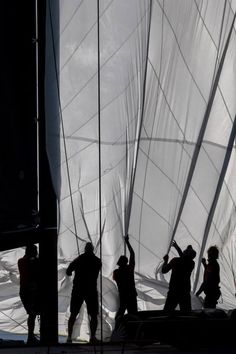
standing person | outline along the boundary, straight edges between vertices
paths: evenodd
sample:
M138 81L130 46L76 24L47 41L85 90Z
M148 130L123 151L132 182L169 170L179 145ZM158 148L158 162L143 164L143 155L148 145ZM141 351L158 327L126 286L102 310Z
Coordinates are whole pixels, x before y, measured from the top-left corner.
M215 246L211 246L208 250L207 252L208 256L208 263L205 258L202 259L202 263L204 267L204 271L203 282L200 287L198 291L196 292L196 296L198 296L204 291L205 295L204 304L203 303L204 308L216 308L217 302L221 294L219 285L220 281L220 268L218 263L217 260L219 256L219 252L217 247Z
M39 287L40 271L38 253L37 245L27 245L24 256L18 260L18 267L20 275L20 292L19 294L24 307L28 315L27 323L28 327L28 335L27 344L34 344L39 343L34 334L35 322L36 316L40 314L40 285Z
M166 273L172 271L170 280L169 285L169 289L166 300L164 308L166 312L173 312L178 304L181 311L186 312L191 312L191 295L190 297L191 284L190 277L195 264L193 260L196 255L196 253L190 244L182 253L182 251L175 241L173 241L172 246L176 249L179 254L179 257L175 257L168 263L169 258L168 254L163 257L164 261L162 268L162 273Z
M126 309L129 314L133 314L137 313L137 294L135 286L134 276L135 262L135 254L133 249L129 241L129 237L128 235L124 238L130 254L129 264L128 259L125 255L120 256L119 260L118 260L117 264L119 268L114 270L113 274L113 278L117 284L119 295L120 302L120 306L118 311L116 315L116 320L119 316L124 315Z
M68 334L67 343L72 343L72 337L73 327L77 316L84 301L85 301L90 321L90 342L94 344L97 340L95 336L98 322L97 318L98 312L98 303L97 280L101 266L101 260L95 256L94 252L94 248L91 242L86 243L84 253L72 261L69 265L66 272L67 276L71 276L73 271L75 273L74 277L73 284L70 307L70 312L71 312L68 323Z

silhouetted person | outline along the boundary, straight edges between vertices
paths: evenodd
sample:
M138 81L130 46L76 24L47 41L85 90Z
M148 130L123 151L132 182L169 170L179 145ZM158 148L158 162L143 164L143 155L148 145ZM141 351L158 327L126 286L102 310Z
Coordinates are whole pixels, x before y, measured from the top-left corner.
M68 336L67 341L68 343L72 342L72 337L73 327L77 316L84 301L85 301L90 321L90 343L98 341L95 336L98 322L97 318L98 314L98 303L97 280L101 266L101 260L95 256L94 252L94 248L91 242L86 243L84 253L71 262L68 267L66 273L70 277L74 271L74 276L72 292L71 297L70 310L71 314L68 323Z
M20 292L19 294L24 307L28 315L27 326L28 324L28 335L27 344L34 344L38 342L38 341L34 335L35 322L36 316L40 314L40 297L39 293L40 289L39 284L40 275L40 271L38 254L37 245L27 245L24 256L18 260L18 265L20 276Z
M220 281L220 269L219 265L217 261L219 254L218 248L216 246L212 246L207 250L208 256L208 263L205 258L202 259L202 263L204 267L204 271L203 282L200 287L196 294L198 297L203 291L205 294L204 305L204 308L216 308L217 302L221 294L219 285Z
M191 312L191 295L190 297L191 284L190 277L195 264L193 260L196 255L196 253L190 244L182 253L182 251L175 241L173 241L172 246L176 249L179 254L179 257L175 257L168 263L169 258L168 254L163 257L164 261L162 268L162 273L166 273L172 271L170 280L169 285L169 289L166 300L164 308L165 312L172 312L179 305L181 312Z
M119 316L124 315L126 309L129 314L135 314L137 311L137 294L135 286L134 276L135 262L135 254L133 249L130 244L128 235L124 238L131 256L128 264L128 259L125 255L121 255L117 263L119 267L118 269L114 270L113 275L113 279L116 281L119 293L120 305L119 309L116 315L116 320Z

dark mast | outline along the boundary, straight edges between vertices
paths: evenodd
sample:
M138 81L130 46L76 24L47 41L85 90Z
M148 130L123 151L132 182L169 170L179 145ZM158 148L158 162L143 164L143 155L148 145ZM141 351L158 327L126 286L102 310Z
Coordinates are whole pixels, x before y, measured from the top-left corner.
M57 280L57 212L56 197L53 190L46 150L44 97L45 51L46 0L34 1L29 0L23 1L13 0L9 2L5 1L1 7L0 32L2 36L2 54L0 60L2 75L0 94L1 99L0 112L0 126L1 130L0 151L0 251L25 246L29 243L39 243L39 251L41 263L43 307L41 317L41 339L43 344L56 344L58 340L58 303ZM38 211L39 216L35 217Z
M57 209L56 198L52 184L48 159L46 151L46 135L45 112L45 50L46 28L46 0L35 1L38 6L36 20L38 24L38 96L39 128L39 201L40 225L41 233L40 231L39 253L41 262L42 286L42 302L43 306L41 314L41 342L44 344L56 344L58 341L58 300L57 277Z

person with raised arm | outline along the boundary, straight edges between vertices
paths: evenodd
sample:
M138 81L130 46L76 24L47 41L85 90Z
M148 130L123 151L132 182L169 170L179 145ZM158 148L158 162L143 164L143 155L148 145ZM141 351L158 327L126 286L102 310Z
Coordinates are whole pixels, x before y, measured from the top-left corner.
M191 245L187 246L187 247L183 252L175 241L173 241L172 245L177 251L180 257L174 257L169 263L169 256L168 254L163 257L164 262L162 268L162 273L164 274L171 271L171 276L169 284L169 289L167 295L166 301L164 307L164 311L169 313L173 312L178 304L181 311L184 312L191 312L191 295L190 297L191 284L190 277L195 265L193 259L195 258L196 254Z
M129 237L128 235L124 237L126 244L130 254L129 260L125 255L120 256L119 260L118 260L117 264L119 268L114 270L113 274L113 278L117 284L119 295L120 305L115 318L117 319L124 314L126 310L130 314L137 314L137 294L135 286L134 274L135 264L135 254L133 249L129 241Z

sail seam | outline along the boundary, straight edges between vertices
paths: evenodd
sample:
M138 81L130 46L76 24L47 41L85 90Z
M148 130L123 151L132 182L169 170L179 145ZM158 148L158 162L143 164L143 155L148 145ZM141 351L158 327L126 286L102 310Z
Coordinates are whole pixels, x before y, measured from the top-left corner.
M72 53L63 64L60 69L60 74L64 69L65 67L70 61L79 49L84 41L92 30L96 27L97 23L97 21L95 21L90 28L86 33L82 39ZM108 5L103 11L100 15L101 17L111 5L114 0L112 0Z
M67 22L62 30L59 34L59 35L58 39L55 39L55 41L59 40L60 39L67 28L72 21L78 11L82 4L83 4L84 0L81 0L79 4L77 6L72 14L72 15Z
M192 72L191 71L185 58L180 45L176 34L173 27L172 26L168 17L160 3L159 0L155 0L156 2L162 10L163 11L169 25L175 38L177 46L178 46L179 51L185 65L193 81L199 92L199 93L205 102L206 102L206 100L203 94L194 77Z
M100 67L100 72L105 66L119 51L130 38L135 32L140 24L142 22L146 15L147 10L144 15L141 19L137 25L124 41L121 44L117 49L117 50L112 53ZM95 77L96 77L97 73L96 71L84 84L83 87L80 88L64 106L62 109L62 112L73 102L87 86Z
M194 0L195 5L197 9L197 11L199 14L200 19L201 19L204 26L206 30L214 45L217 50L218 50L217 47L217 45L215 41L214 40L214 39L211 34L204 19L197 3L196 0Z

